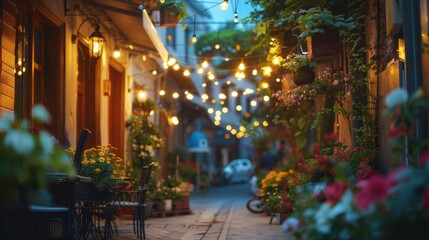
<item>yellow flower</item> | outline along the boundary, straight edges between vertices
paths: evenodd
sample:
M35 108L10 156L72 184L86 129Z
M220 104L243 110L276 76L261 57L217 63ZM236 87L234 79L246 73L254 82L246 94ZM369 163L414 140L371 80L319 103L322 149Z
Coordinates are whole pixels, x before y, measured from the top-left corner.
M99 173L101 171L100 168L96 168L95 171L97 173Z
M103 163L104 161L105 163L105 158L104 157L100 157L99 160L99 162Z
M94 165L96 162L94 159L91 159L90 162L90 164Z

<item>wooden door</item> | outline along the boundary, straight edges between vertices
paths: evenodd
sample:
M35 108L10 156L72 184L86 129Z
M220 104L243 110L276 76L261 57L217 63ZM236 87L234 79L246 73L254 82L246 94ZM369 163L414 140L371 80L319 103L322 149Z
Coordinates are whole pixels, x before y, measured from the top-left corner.
M123 159L124 157L124 133L125 129L124 110L124 94L125 88L124 69L120 65L113 62L109 67L109 77L111 89L110 88L109 105L108 127L109 135L109 142L112 146L116 148L114 151L115 154Z

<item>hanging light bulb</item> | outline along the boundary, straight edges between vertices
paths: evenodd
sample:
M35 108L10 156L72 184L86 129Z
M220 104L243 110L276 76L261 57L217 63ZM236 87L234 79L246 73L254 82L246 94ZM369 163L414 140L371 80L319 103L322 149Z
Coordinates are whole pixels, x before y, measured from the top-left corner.
M186 68L183 73L183 75L187 77L190 76L190 72L189 68Z
M194 15L194 33L191 39L191 42L194 43L198 40L197 39L195 32L195 27L196 15Z
M215 47L216 50L219 50L220 48L220 46L219 42L217 42L214 47Z
M199 74L203 74L204 73L204 69L201 67L199 67L197 71Z
M214 47L215 47L215 49L219 50L220 48L219 37L220 31L219 29L217 36L217 41Z
M223 10L227 10L229 5L228 2L228 0L224 0L220 5L220 8Z
M238 20L238 15L236 11L234 14L234 23L238 24L236 23L240 22Z
M173 69L177 71L178 70L180 69L180 66L177 62L175 65L174 63Z

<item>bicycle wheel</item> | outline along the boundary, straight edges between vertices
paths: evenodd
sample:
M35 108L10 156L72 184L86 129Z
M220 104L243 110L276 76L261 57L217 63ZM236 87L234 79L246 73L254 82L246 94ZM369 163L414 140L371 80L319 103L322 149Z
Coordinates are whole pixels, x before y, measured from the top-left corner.
M264 212L264 205L262 201L260 199L252 198L246 204L247 209L251 212L254 213L260 213Z

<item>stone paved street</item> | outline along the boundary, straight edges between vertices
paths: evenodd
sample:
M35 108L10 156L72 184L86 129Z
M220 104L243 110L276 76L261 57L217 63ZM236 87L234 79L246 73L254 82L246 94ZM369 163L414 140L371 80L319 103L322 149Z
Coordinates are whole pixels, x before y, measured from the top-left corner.
M245 205L247 200L251 197L248 184L240 184L216 188L212 188L207 194L195 194L191 195L191 214L160 218L149 218L146 222L146 235L148 240L163 239L169 240L180 239L187 240L202 239L206 240L229 239L233 240L266 239L288 239L287 234L283 232L280 226L275 219L269 225L270 217L263 214L255 214L248 211ZM131 220L127 219L117 219L119 235L113 239L137 239L133 233Z

